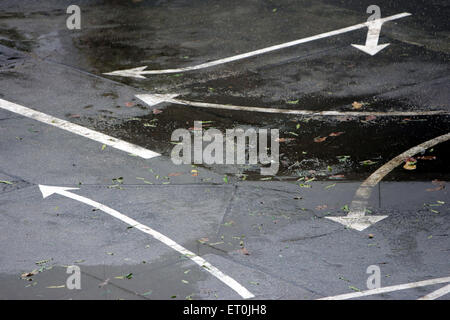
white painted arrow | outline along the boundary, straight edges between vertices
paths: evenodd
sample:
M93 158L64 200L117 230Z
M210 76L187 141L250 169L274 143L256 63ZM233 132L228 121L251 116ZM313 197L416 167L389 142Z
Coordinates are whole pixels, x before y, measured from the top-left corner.
M366 44L362 45L352 44L352 46L372 56L373 56L385 48L390 45L389 43L380 45L378 45L379 38L383 22L379 20L372 20L374 21L369 21L367 38L366 40Z
M389 173L407 159L414 156L419 153L423 152L436 145L450 140L450 132L422 143L404 152L391 160L382 166L373 173L360 185L355 194L354 199L351 204L347 216L341 217L326 217L326 218L344 225L347 227L361 231L382 220L388 216L366 216L365 214L368 202L373 188Z
M202 268L210 273L235 291L244 299L253 298L253 294L235 280L222 272L221 271L199 256L183 247L171 239L162 234L115 210L95 201L70 192L67 190L75 190L79 188L60 187L54 186L39 185L39 188L42 193L44 199L55 193L89 205L106 213L139 230L149 235L163 243L190 259Z
M378 112L350 111L349 112L343 111L315 111L307 110L285 109L258 107L239 106L224 104L205 103L180 99L176 99L177 94L142 94L135 96L150 106L155 106L162 103L169 103L185 105L194 107L218 109L241 111L267 113L290 114L296 115L317 116L398 116L417 116L436 115L449 114L450 112L444 110L428 111L415 111L411 112L407 111Z
M377 29L371 27L378 23L380 26L386 22L406 17L412 14L405 12L384 18L374 20L359 24L336 30L305 38L261 49L246 53L193 66L181 68L160 70L145 70L148 66L143 66L131 69L124 70L120 70L104 73L106 75L140 78L141 79L145 79L144 75L179 73L202 69L227 63L244 59L279 50L290 47L309 42L333 36L364 28L369 26L369 33ZM372 39L370 43L371 45L373 40Z

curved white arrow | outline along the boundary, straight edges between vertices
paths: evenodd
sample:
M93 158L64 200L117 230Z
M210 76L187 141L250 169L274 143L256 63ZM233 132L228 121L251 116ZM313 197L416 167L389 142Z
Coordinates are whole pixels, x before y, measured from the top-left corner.
M170 247L190 259L202 268L210 273L235 291L244 299L253 298L253 294L235 280L222 272L205 260L194 253L188 250L164 235L115 210L95 201L70 192L67 190L76 190L79 188L73 188L41 185L40 185L39 187L44 199L55 193L89 205L104 212L149 235Z
M326 218L342 224L347 227L361 231L382 220L388 216L366 216L365 214L368 202L373 188L390 172L407 159L432 147L440 143L445 142L450 140L450 132L427 141L412 148L394 158L382 166L367 178L356 191L354 198L350 206L350 210L346 217L326 217Z
M193 66L181 68L160 70L145 70L148 66L143 66L125 70L120 70L104 73L106 75L140 78L145 79L145 75L179 73L202 69L248 58L301 44L333 36L364 28L369 27L370 40L369 43L370 49L366 49L358 48L370 54L376 51L380 51L379 46L375 49L371 47L374 42L375 35L378 43L379 32L383 23L394 20L406 17L412 14L405 12L384 18L371 21L332 31L309 37L269 47L246 53ZM379 24L379 29L375 28L375 26ZM377 33L374 32L378 29Z
M180 99L176 99L177 94L141 94L136 96L137 98L143 101L150 106L155 106L162 103L169 103L185 105L194 107L229 110L267 113L290 114L296 115L319 116L367 116L371 115L376 116L408 116L431 115L449 114L450 112L442 110L430 111L400 111L384 112L344 111L315 111L307 110L285 109L258 107L239 106L224 104L220 104L199 102Z

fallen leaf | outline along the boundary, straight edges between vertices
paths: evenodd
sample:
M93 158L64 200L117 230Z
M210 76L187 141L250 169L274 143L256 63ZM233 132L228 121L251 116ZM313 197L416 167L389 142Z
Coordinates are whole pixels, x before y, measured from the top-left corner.
M294 138L280 138L276 140L279 142L288 142L296 139Z
M4 180L0 180L0 184L5 184L12 185L13 183L9 181Z
M361 161L360 164L365 165L372 165L377 163L377 162L370 160L363 160L365 161Z
M37 274L38 274L38 270L33 270L33 271L25 273L24 273L20 276L23 278L31 277Z
M314 137L314 142L319 143L323 142L328 138L326 137L316 137L315 139Z
M437 187L435 188L429 188L425 190L428 192L437 191L441 190L445 188L445 182L438 180L433 180L432 183L433 185L437 185Z
M179 176L183 174L184 173L178 172L174 173L169 173L168 176L171 177Z
M209 238L204 237L204 238L199 239L198 241L203 244L204 243L209 242Z
M409 170L414 170L416 169L416 165L417 161L416 162L415 158L409 158L405 160L405 165L403 167L404 169Z
M436 160L436 156L420 156L422 157L418 157L418 159L423 160Z
M364 103L356 102L356 101L352 103L353 110L354 109L358 109L362 108L363 104Z
M334 132L329 135L331 137L336 137L341 135L345 132Z
M134 103L132 102L126 102L125 105L127 107L133 107L134 105Z
M244 255L250 255L250 254L247 249L243 247L244 248L242 248L239 250L241 254L242 253Z

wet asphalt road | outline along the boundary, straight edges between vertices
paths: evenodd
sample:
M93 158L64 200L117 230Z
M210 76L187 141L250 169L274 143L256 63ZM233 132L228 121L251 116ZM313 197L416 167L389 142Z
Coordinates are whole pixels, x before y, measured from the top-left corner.
M67 30L65 9L72 1L4 1L0 2L0 98L162 153L161 157L145 160L5 110L0 109L0 294L1 299L236 299L240 296L186 258L149 236L79 202L56 195L43 200L38 184L78 187L76 193L106 205L162 233L207 260L251 291L259 299L313 299L366 289L367 266L380 266L382 287L450 276L448 197L450 142L442 142L418 155L416 170L404 170L403 164L394 168L374 187L367 206L369 215L387 215L385 219L360 232L323 218L346 215L359 185L381 166L411 147L449 132L449 5L444 1L378 1L383 17L407 11L414 15L384 24L379 42L392 44L372 58L349 45L355 43L364 44L367 28L223 65L191 72L148 76L144 79L107 76L102 73L145 66L149 69L164 69L194 65L365 22L367 1L78 1L82 14L82 30ZM275 128L280 129L280 170L275 177L260 176L258 166L175 166L170 160L170 134L177 128L192 128L200 120L222 131L236 127ZM196 108L169 103L149 107L134 96L143 93L177 93L185 100L246 106L319 111L354 111L354 101L362 105L363 112L417 112L416 116L311 117ZM366 297L374 299L417 299L443 286L442 284ZM82 272L82 290L61 289L68 277L64 266L78 264ZM448 115L420 116L421 112L444 110ZM39 273L22 279L21 274L37 269ZM322 142L313 141L318 137L328 137Z

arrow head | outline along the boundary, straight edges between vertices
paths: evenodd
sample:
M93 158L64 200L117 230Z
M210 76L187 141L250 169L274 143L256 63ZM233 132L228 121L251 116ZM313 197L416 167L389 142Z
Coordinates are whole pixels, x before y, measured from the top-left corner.
M148 66L141 66L143 67L139 67L125 70L120 70L107 73L103 73L103 74L108 75L118 76L127 77L131 77L143 79L147 79L142 74L147 67Z
M136 95L137 98L143 101L150 106L154 106L164 102L171 102L174 98L178 96L178 94L143 94L141 95Z
M345 216L343 217L326 217L326 218L335 222L337 222L349 228L350 228L354 229L358 231L362 231L374 224L388 217L389 216Z
M379 52L391 44L387 43L387 44L377 45L362 45L352 44L352 46L372 56L376 55Z
M53 186L39 185L39 188L42 194L44 199L50 196L55 193L60 193L64 191L71 190L76 190L80 188L61 187Z

